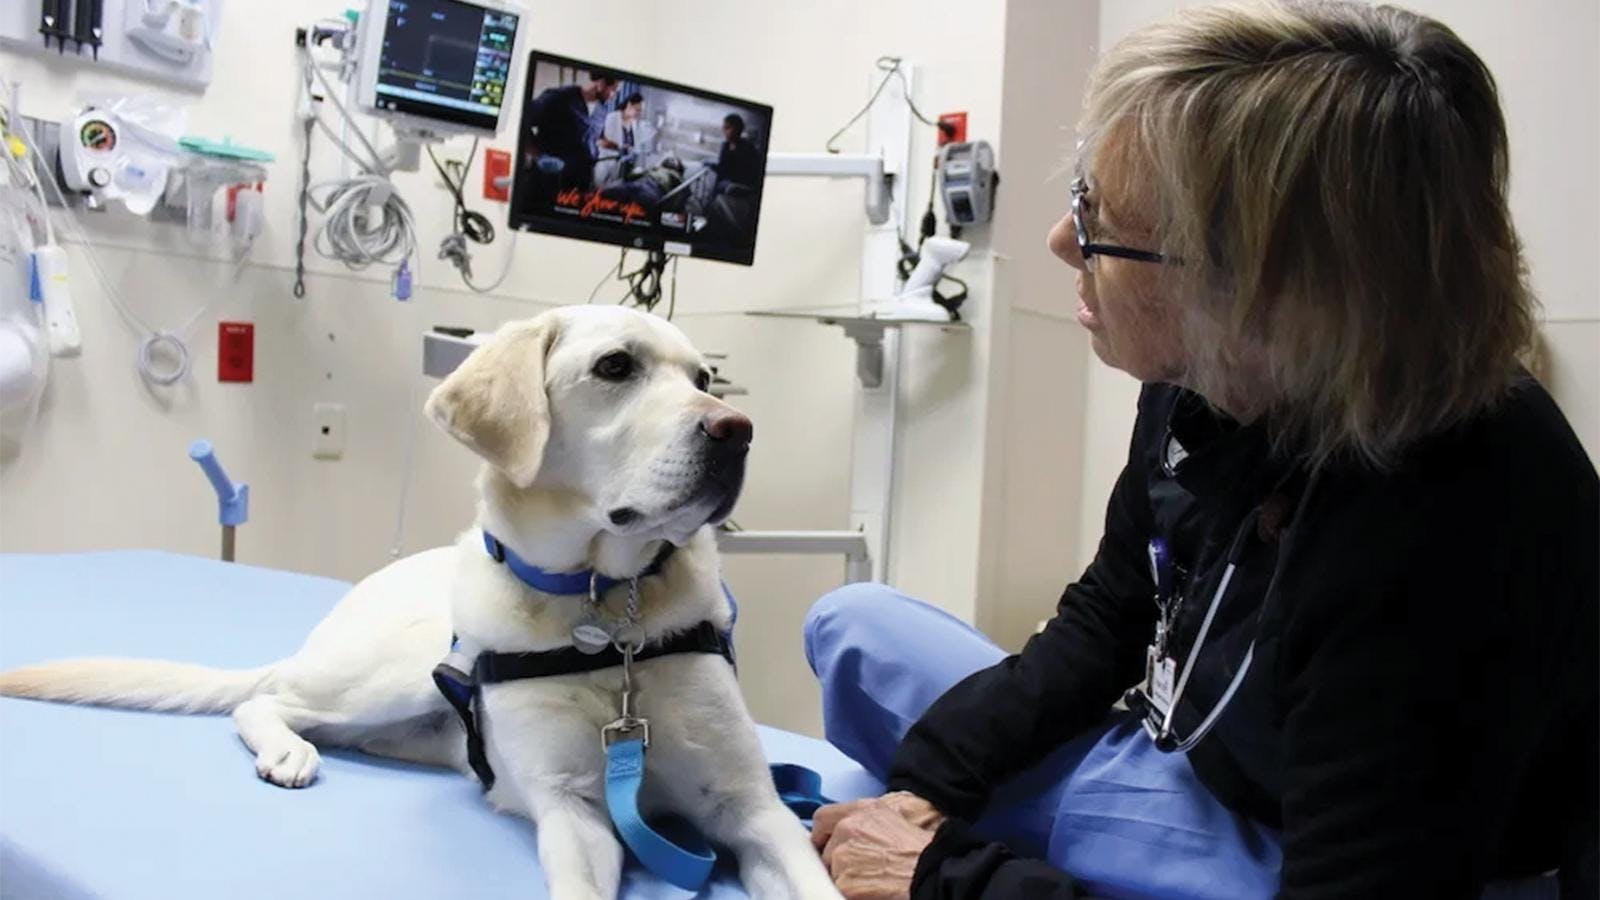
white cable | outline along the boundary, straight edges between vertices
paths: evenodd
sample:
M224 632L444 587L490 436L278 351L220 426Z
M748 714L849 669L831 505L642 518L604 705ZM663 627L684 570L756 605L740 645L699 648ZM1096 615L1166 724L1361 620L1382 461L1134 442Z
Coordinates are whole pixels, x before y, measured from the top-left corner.
M410 392L410 398L406 407L408 424L406 442L394 531L390 551L391 558L399 558L403 550L403 542L405 521L408 508L409 492L411 483L419 415L418 391L414 382Z
M417 257L415 216L390 179L391 171L378 151L367 138L347 106L339 99L337 90L307 52L306 70L322 85L325 95L343 119L345 133L354 133L365 156L337 134L315 113L312 118L343 155L359 167L362 175L325 181L306 187L308 202L323 216L312 237L312 247L322 257L343 263L348 269L361 270L374 263L399 266Z
M372 165L365 161L338 135L319 117L314 117L312 121L324 132L337 148L343 152L347 160L354 160L361 166L364 172L371 173L376 171Z
M376 166L368 166L360 160L352 156L355 161L371 171L378 171L388 174L382 162L383 157L368 140L348 108L338 98L337 92L320 67L308 61L308 66L313 74L323 86L326 97L340 113L344 121L352 126L357 137L375 162Z
M520 232L512 229L510 236L510 245L506 253L500 274L493 283L485 286L480 286L474 283L469 275L463 273L462 279L470 289L478 293L487 293L498 289L504 282L508 276L515 253L518 239Z
M170 385L182 379L189 371L191 362L190 355L184 342L177 336L168 332L154 332L138 346L137 365L141 374L153 383L164 385ZM174 360L168 368L162 369L158 367L156 351L163 346Z
M342 262L349 268L358 270L374 263L397 265L415 255L416 246L414 217L408 205L385 176L370 174L345 179L321 182L308 188L309 203L324 217L315 230L313 247L322 257Z
M586 300L586 304L592 304L602 287L615 276L620 278L625 264L626 254L625 248L620 252L618 264L607 271L605 275L597 282Z

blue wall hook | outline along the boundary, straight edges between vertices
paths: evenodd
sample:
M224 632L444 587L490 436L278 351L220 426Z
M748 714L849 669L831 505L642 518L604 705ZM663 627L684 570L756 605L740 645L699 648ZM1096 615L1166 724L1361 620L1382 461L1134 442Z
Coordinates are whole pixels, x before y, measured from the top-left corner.
M235 527L248 521L249 495L249 485L231 481L217 460L213 447L209 441L202 439L193 442L189 448L189 455L202 469L217 494L219 506L219 521L222 527L222 560L234 562L235 538Z

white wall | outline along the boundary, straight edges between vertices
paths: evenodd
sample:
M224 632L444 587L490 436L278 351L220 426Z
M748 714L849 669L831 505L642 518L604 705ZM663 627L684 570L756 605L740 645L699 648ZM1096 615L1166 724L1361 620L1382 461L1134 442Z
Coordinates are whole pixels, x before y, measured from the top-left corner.
M194 339L195 375L176 389L151 392L131 371L136 339L114 315L71 246L85 355L55 364L39 420L19 458L0 470L0 550L48 552L138 546L212 555L217 541L214 500L183 451L195 436L211 438L231 473L253 485L252 520L239 534L240 561L354 579L386 562L412 429L416 440L405 535L408 550L438 544L471 521L474 460L417 415L429 381L420 375L420 332L437 323L486 328L558 303L581 302L616 259L614 249L523 235L507 285L491 299L467 292L431 251L446 231L447 196L424 174L399 179L422 224L423 261L416 298L404 305L389 299L386 273L352 274L313 257L305 301L289 297L298 159L292 38L295 25L344 8L321 0L230 4L213 84L204 95L172 94L190 107L190 131L221 136L275 152L267 189L268 229L237 283L170 227L153 227L117 213L88 217L102 259L141 317L167 326L182 320L204 297L221 297ZM705 0L668 7L642 0L607 5L604 17L583 3L532 0L530 46L605 61L775 105L774 151L813 151L865 101L879 54L906 54L919 67L918 95L931 111L967 109L973 135L995 134L999 116L1002 5L941 2L766 4ZM750 310L856 301L863 216L860 184L788 178L769 182L754 268L686 261L679 275L679 323L703 349L731 351L727 373L753 391L738 401L758 425L749 485L734 518L751 528L839 528L847 522L854 347L834 328L744 316ZM741 671L752 707L762 720L812 732L819 721L816 693L800 652L800 620L812 600L841 581L842 563L829 558L728 558L728 580L742 602L741 651L765 663ZM942 447L959 456L980 444L983 386L956 369L919 366L911 351L906 406L934 412L905 443L906 456L937 467ZM0 50L0 77L22 81L24 113L58 118L86 92L163 91L35 56ZM914 563L940 559L939 549L911 537L896 546L924 580L911 586L971 616L975 563L952 573ZM248 386L216 383L215 319L256 322L256 381ZM964 499L950 541L975 543L979 475L959 470L932 489L912 478L910 510L940 509L944 490ZM337 463L311 459L312 403L343 402L350 413L347 452ZM923 134L909 184L923 203L932 135ZM339 165L319 136L313 176L336 175ZM505 243L479 251L478 272L497 272ZM500 225L504 207L474 202ZM507 128L495 144L510 149L515 134ZM861 146L858 130L841 141L846 148Z
M1544 306L1543 334L1551 363L1548 384L1592 458L1600 458L1600 248L1600 59L1594 49L1600 31L1600 5L1588 0L1552 0L1539 4L1537 14L1518 14L1494 0L1404 0L1399 4L1436 18L1457 32L1486 62L1497 80L1510 135L1512 211L1525 245L1533 285ZM1132 379L1093 360L1085 373L1089 396L1085 424L1085 465L1078 549L1080 567L1090 561L1103 529L1104 507L1125 456L1139 386ZM1165 0L1101 0L1100 45L1105 48L1139 26L1188 4Z
M1014 2L1007 9L1002 143L1005 151L999 202L1006 209L995 225L995 245L1000 254L994 284L996 314L985 481L978 625L1004 647L1016 648L1053 609L1063 585L1074 576L1083 455L1084 371L1088 347L1076 320L1072 272L1048 251L1045 237L1066 206L1069 165L1075 141L1069 113L1079 107L1094 49L1099 4L1094 0L1067 2Z

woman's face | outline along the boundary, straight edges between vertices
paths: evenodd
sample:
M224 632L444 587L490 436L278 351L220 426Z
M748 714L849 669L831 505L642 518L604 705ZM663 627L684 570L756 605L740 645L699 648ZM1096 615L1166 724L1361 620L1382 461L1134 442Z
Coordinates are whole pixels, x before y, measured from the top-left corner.
M1070 210L1049 232L1048 242L1052 252L1077 271L1078 322L1090 333L1093 349L1104 362L1145 382L1180 380L1186 365L1178 308L1162 289L1162 264L1097 255L1092 258L1093 272L1081 255ZM1096 170L1083 173L1090 187L1084 199L1084 217L1091 242L1155 250L1154 223L1156 219L1153 197L1131 188L1137 181L1124 154L1119 154L1114 143L1109 141L1097 156Z

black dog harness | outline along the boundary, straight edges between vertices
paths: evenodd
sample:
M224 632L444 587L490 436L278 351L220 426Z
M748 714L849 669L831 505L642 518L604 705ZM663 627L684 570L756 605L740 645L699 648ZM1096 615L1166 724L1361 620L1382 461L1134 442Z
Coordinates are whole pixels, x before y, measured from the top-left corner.
M470 658L459 651L459 641L453 641L450 655L433 670L433 681L460 718L467 734L468 761L487 792L496 780L486 756L480 720L481 690L484 685L536 678L592 672L624 665L624 653L615 642L591 654L571 645L548 651L507 653L484 651ZM524 583L538 592L559 596L589 596L593 603L609 588L627 583L586 571L575 573L549 573L525 561L485 530L485 547L491 557L503 564ZM639 648L631 655L634 662L680 653L718 654L733 665L734 659L730 637L708 620ZM656 577L676 549L668 542L638 578Z

